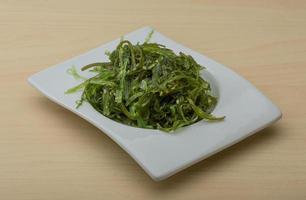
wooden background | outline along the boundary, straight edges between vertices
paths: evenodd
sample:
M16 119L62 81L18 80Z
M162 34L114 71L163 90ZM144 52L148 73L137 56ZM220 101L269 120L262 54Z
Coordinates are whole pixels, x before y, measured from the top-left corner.
M81 1L75 0L53 1L49 0L0 0L0 124L0 200L54 200L137 199L141 200L148 199L268 199L306 199L306 1L292 0L262 0L254 1L232 0L221 1L205 0L174 1L154 0L149 1L137 0L124 1L112 0ZM90 124L61 107L53 103L29 86L26 80L29 75L72 57L136 29L148 25L152 26L169 37L230 67L245 77L266 94L283 111L283 120L236 145L162 182L153 182L134 161L110 139Z

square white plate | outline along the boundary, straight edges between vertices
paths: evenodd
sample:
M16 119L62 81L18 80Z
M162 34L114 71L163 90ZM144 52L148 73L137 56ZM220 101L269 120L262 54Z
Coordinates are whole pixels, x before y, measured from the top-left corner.
M80 83L74 79L65 71L73 65L78 69L89 63L100 61L106 61L107 57L104 54L106 50L113 50L118 45L119 39L113 41L92 50L82 55L73 58L32 75L27 81L50 99L78 115L91 123L100 129L111 138L119 145L155 180L162 180L193 164L198 162L236 143L262 129L281 118L281 112L273 103L246 80L228 68L194 51L179 44L155 31L151 41L163 44L177 53L181 51L187 54L192 55L194 59L206 68L214 78L207 74L203 74L211 83L215 92L219 97L219 102L213 113L218 116L226 116L225 121L213 123L208 123L201 121L193 125L180 129L174 133L169 134L158 130L143 129L127 126L114 121L105 117L93 109L88 103L84 103L80 108L76 109L75 102L80 98L81 92L69 95L64 94L65 90ZM145 27L123 36L134 43L143 42L145 38L151 29L150 27ZM85 76L90 76L90 73L85 73Z

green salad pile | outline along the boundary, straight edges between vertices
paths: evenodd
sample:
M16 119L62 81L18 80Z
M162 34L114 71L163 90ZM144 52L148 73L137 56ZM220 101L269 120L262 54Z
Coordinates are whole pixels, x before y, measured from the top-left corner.
M73 93L82 89L83 91L81 98L77 103L77 108L85 101L89 103L95 110L107 117L116 121L132 126L143 128L158 129L169 132L194 123L201 120L210 121L219 121L224 119L224 117L215 117L211 113L217 103L217 98L212 95L210 84L200 76L200 71L205 69L195 61L192 57L181 52L177 55L170 49L161 44L148 42L152 32L143 44L133 44L127 40L122 40L114 51L107 53L110 61L104 62L91 63L81 68L82 71L87 70L95 74L93 77L85 80L80 84L67 90L66 93ZM68 71L75 76L81 77L73 68Z

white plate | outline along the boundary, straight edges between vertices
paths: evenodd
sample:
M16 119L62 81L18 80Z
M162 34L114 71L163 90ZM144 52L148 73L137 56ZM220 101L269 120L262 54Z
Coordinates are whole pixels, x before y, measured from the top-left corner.
M27 81L50 99L78 115L91 123L100 129L111 138L136 160L135 161L155 180L162 180L193 164L198 162L236 143L262 129L281 118L281 112L273 103L246 80L228 68L194 51L179 44L155 31L151 41L163 44L177 52L181 51L187 54L192 55L195 60L207 68L214 78L210 76L206 76L214 87L214 91L219 95L219 102L213 113L218 116L226 115L226 119L222 122L212 123L208 123L201 121L193 125L180 129L174 133L170 134L155 130L136 128L121 124L105 117L93 109L88 103L84 103L79 109L75 109L75 101L80 98L81 92L69 95L64 94L65 90L76 85L78 82L65 72L73 65L78 69L91 62L106 61L107 57L104 54L106 50L113 50L119 42L118 39L94 49L82 55L73 58L32 75ZM145 27L123 36L134 43L139 42L143 42L151 28ZM91 76L88 72L85 76Z

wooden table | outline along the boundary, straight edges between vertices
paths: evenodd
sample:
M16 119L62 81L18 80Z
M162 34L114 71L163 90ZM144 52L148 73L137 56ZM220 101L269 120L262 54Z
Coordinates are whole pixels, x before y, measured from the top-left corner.
M306 199L306 1L293 0L289 1L244 1L240 0L222 1L201 0L179 1L117 1L55 1L47 0L11 1L1 0L0 5L0 70L1 101L0 158L0 200L62 200L129 199L135 200L154 199L276 199ZM249 80L282 109L283 119L274 125L236 145L162 182L153 182L136 163L110 139L90 124L68 111L52 102L28 85L26 80L29 75L72 57L136 29L146 25L150 25L172 38L230 67Z

